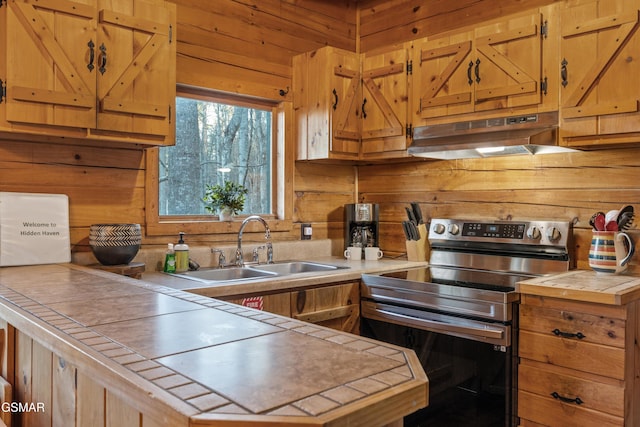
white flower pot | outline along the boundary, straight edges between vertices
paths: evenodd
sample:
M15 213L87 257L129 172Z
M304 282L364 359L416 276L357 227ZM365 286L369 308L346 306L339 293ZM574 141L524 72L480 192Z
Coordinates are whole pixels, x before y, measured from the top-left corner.
M220 209L219 216L220 221L232 221L234 216L232 210L227 208Z

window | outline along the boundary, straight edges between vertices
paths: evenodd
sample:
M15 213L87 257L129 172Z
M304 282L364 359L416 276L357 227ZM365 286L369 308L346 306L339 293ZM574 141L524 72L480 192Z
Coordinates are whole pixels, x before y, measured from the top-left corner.
M207 184L222 184L228 180L244 185L248 190L244 209L240 214L256 214L269 215L273 213L273 128L273 105L240 99L222 98L202 91L194 92L180 92L176 100L176 146L160 148L158 156L158 212L160 216L186 216L207 214L202 198Z

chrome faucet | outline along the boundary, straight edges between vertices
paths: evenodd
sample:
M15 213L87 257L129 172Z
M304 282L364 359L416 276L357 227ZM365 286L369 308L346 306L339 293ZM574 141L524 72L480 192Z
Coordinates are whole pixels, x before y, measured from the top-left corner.
M257 215L251 215L244 220L241 225L238 234L236 254L235 262L236 266L240 267L244 266L244 262L242 250L242 238L244 229L249 222L254 221L258 221L262 223L265 229L265 234L267 253L267 263L272 264L273 262L273 249L271 241L270 230L266 221L261 217Z

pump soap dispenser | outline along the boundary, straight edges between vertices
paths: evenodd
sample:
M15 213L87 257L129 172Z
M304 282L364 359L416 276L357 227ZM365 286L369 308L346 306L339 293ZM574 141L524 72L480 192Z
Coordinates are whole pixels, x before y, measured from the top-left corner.
M179 232L179 239L178 243L174 247L176 263L176 273L184 272L188 271L189 267L189 247L184 241L185 232Z

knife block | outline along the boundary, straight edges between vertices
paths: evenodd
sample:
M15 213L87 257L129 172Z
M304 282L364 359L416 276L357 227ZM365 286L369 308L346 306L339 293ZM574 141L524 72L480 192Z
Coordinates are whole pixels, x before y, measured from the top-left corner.
M427 238L427 229L425 224L419 224L418 227L420 238L419 240L406 240L407 259L410 261L426 261L429 255L430 249L429 244Z

